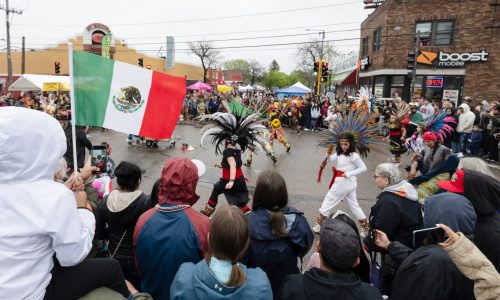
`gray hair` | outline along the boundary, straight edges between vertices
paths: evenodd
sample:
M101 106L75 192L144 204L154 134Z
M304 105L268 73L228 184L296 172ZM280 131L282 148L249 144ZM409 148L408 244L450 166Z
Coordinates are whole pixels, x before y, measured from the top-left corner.
M389 185L392 185L400 183L403 179L401 173L401 172L398 166L392 163L382 163L377 166L375 170L378 175L389 180Z
M467 158L462 158L460 161L459 168L464 169L472 170L489 176L495 178L497 177L493 174L493 173L489 167L486 162L485 163L482 159L475 157L465 157Z

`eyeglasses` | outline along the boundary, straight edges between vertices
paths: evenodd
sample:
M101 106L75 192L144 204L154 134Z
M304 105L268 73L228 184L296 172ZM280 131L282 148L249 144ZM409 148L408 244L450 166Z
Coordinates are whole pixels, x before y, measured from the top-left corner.
M373 176L375 180L379 177L381 177L383 176L377 175L374 174Z

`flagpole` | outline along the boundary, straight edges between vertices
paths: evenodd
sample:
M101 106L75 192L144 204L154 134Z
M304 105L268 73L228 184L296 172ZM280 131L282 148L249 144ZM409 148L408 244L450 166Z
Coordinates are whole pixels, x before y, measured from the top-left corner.
M76 111L75 104L74 85L73 62L73 44L70 42L67 43L68 49L69 64L70 82L70 99L71 115L72 137L73 166L74 172L78 173L77 155L76 144L76 116L75 109Z

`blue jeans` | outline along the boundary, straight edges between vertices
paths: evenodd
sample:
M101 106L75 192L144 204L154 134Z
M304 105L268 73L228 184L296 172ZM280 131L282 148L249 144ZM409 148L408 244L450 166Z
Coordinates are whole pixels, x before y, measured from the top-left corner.
M460 151L460 142L458 141L452 141L451 144L453 153L459 153Z

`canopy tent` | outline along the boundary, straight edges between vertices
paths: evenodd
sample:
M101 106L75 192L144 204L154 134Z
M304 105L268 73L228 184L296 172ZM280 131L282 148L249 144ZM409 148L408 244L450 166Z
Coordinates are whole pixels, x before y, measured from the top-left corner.
M255 88L250 85L246 85L248 86L241 86L237 89L240 91L244 91L242 92L249 91L253 91L254 89Z
M256 84L253 86L256 90L260 91L264 91L266 88L260 85Z
M292 86L290 87L278 90L277 93L278 99L280 99L284 97L285 96L303 96L307 93L309 93L309 91L302 88L300 88L296 86Z
M292 87L297 87L302 89L308 91L309 94L311 91L311 89L307 87L300 82L298 82L291 86Z
M40 75L34 74L24 74L16 80L8 89L10 91L20 91L24 92L31 91L69 91L69 76Z
M230 93L233 89L232 87L225 85L217 85L217 91L223 93Z
M197 81L197 82L191 85L186 88L188 90L212 90L212 87L208 84L206 84L200 81Z

